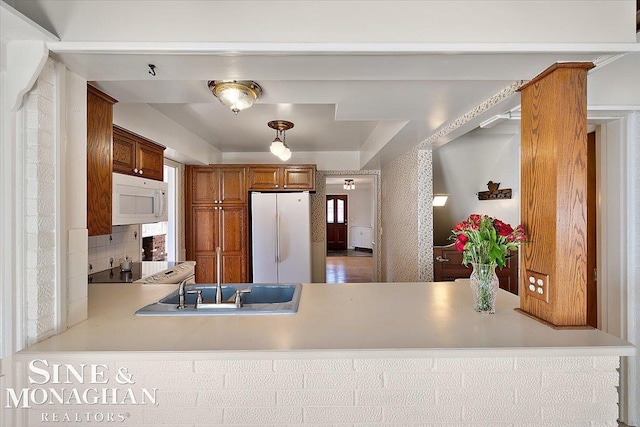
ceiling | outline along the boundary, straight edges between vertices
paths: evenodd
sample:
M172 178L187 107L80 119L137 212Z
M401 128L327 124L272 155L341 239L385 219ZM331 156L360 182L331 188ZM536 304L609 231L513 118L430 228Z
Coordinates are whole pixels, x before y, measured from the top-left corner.
M115 44L64 40L49 45L52 54L72 71L93 83L121 103L147 104L224 153L241 152L266 152L276 132L266 126L270 120L289 120L296 125L286 133L286 140L293 152L362 152L361 168L378 169L495 95L515 81L529 80L555 62L568 61L601 61L613 56L610 52L585 49L552 49L548 52L482 51L478 49L421 53L389 50L362 52L323 51L311 52L305 50L252 52L179 48L164 49L156 45L151 49ZM221 79L253 80L263 88L263 95L254 106L235 115L218 101L207 88L207 81ZM73 9L64 14L46 10L47 2L37 2L44 11L38 23L58 34L73 33L70 22L78 22L78 31L85 20L68 18ZM468 132L484 119L511 109L519 104L517 94L484 111L462 131ZM126 38L122 30L114 24L114 32L120 40ZM149 74L149 64L155 64L156 76Z
M59 53L57 57L73 71L85 77L121 103L146 103L178 123L223 152L266 152L276 132L266 126L270 120L289 120L296 125L286 133L287 142L293 151L360 151L377 127L386 123L404 122L418 124L421 130L408 145L415 146L431 133L466 113L493 96L514 81L530 79L556 61L592 61L594 54L447 54L309 55L138 55ZM263 95L254 106L235 115L218 101L207 88L207 81L217 79L244 79L256 81L263 88ZM148 63L156 65L156 77L148 73Z

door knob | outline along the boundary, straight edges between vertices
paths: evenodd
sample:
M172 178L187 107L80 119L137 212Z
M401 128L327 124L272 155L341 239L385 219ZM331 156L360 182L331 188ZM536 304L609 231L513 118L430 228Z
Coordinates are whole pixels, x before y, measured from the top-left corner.
M436 261L441 262L449 262L449 259L441 257L442 256L437 256L436 259Z

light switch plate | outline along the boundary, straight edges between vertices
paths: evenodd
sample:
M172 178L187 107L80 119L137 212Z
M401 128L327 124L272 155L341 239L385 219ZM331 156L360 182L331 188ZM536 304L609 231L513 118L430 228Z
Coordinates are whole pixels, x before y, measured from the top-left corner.
M524 285L525 289L525 293L529 296L543 301L547 303L549 302L549 287L550 283L549 279L549 275L543 273L535 272L531 270L526 270L525 282Z

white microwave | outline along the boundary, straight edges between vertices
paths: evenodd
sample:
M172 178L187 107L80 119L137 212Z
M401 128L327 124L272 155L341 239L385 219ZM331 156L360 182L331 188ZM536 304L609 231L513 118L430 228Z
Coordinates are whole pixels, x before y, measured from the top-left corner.
M167 202L168 184L165 182L130 176L117 173L113 173L112 223L113 225L136 224L159 222L168 220L167 207Z

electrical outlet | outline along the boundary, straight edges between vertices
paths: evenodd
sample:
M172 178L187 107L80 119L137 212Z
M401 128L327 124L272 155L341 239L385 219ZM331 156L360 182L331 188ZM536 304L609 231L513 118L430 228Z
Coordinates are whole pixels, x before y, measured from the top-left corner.
M539 299L548 303L549 301L549 275L532 271L530 270L526 270L525 285L525 292L527 295L537 299Z

